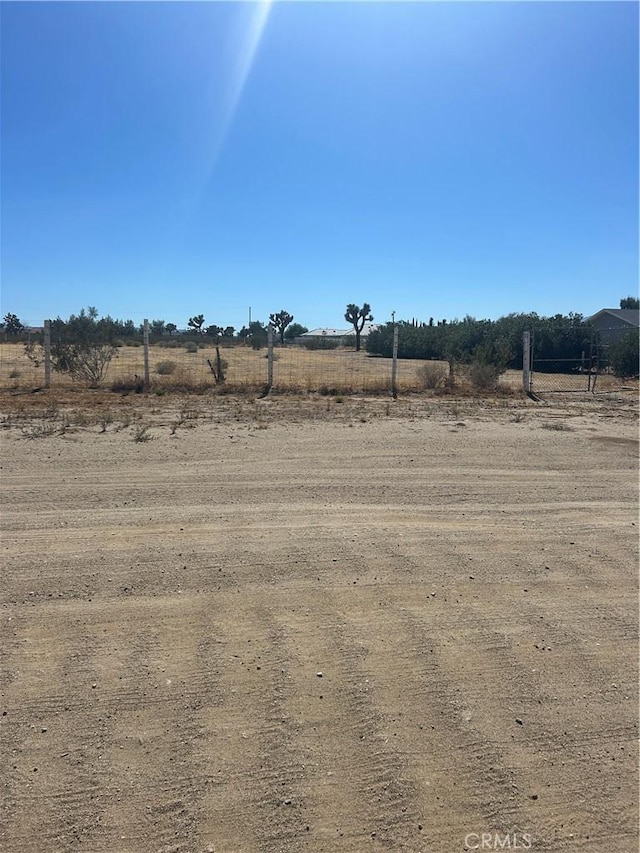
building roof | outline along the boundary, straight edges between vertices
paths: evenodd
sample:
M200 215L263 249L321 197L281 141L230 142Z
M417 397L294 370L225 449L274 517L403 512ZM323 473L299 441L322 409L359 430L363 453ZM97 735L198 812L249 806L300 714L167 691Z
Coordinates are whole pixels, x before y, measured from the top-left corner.
M343 329L317 328L304 333L299 337L344 337L354 330Z
M347 329L317 328L304 333L298 337L303 338L319 337L334 338L339 338L351 336L355 336L355 331L353 328ZM380 327L376 324L366 323L361 332L361 336L365 337L372 331Z
M606 315L610 316L617 324L625 324L636 328L640 327L640 309L611 309L605 308L588 318L590 323Z

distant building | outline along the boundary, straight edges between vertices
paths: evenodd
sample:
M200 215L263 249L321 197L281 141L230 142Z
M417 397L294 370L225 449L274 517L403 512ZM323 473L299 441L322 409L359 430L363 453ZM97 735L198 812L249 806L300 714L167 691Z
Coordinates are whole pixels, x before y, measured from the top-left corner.
M352 328L348 329L318 328L309 331L301 335L294 338L294 344L300 344L313 343L325 341L331 341L339 346L344 345L355 345L355 330ZM361 339L366 339L369 333L379 328L379 324L365 323L361 333Z
M598 330L602 344L608 346L613 344L630 331L640 329L640 309L602 309L588 319L591 324Z

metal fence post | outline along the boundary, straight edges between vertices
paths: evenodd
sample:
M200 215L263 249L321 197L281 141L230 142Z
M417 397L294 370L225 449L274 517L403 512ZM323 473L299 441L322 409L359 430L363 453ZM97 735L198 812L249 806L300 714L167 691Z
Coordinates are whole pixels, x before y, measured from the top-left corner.
M51 322L47 318L44 322L43 342L44 358L45 388L49 388L51 383Z
M394 318L393 339L392 362L391 387L391 394L393 399L397 399L397 370L399 329Z
M531 350L530 331L523 331L523 389L526 394L531 394Z
M148 319L143 319L143 335L144 357L144 384L146 389L148 389L150 384L149 363L149 323Z

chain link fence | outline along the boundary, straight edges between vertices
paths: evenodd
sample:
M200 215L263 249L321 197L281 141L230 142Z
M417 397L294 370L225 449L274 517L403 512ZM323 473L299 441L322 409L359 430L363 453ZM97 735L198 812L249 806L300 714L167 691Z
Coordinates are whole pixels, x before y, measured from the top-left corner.
M535 337L531 334L530 375L528 389L525 383L525 389L535 394L572 393L603 393L624 390L629 384L614 374L614 358L615 348L620 340L626 335L639 333L628 326L609 327L604 334L594 330L589 345L581 354L579 358L540 358L536 355ZM527 373L524 364L522 369Z

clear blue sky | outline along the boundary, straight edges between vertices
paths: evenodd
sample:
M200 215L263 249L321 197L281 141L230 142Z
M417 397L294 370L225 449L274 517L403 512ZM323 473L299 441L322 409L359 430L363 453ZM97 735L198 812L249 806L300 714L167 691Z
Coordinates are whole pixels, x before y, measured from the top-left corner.
M304 325L344 327L345 303L369 301L376 321L417 318L494 317L516 311L593 313L638 290L638 5L633 2L304 3L2 2L2 309L35 326L47 317L66 316L89 304L119 319L161 318L183 327L191 314L204 313L207 324L243 326L251 305L253 320L285 307Z

